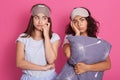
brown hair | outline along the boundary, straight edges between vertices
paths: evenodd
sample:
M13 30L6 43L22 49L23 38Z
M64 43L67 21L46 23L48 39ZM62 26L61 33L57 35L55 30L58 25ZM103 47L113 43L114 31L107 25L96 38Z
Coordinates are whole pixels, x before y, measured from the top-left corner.
M27 33L23 36L21 37L30 37L31 36L33 31L34 31L35 28L33 24L33 17L35 17L31 15L28 25L28 26L24 33ZM52 29L52 22L50 17L48 17L48 21L50 24L49 35L50 39L52 36L52 32L53 34ZM39 5L43 5L49 8L50 9L47 5L43 4L35 4L37 5L33 5L32 8L35 6ZM43 33L42 36L44 39Z

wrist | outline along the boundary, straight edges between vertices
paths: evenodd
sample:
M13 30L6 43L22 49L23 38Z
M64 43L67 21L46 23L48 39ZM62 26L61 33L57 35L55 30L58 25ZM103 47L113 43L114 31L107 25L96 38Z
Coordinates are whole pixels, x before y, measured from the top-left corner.
M39 66L39 70L43 70L44 72L45 68L44 66L43 66Z
M42 65L42 70L45 71L47 70L47 65L43 66Z
M49 36L50 35L47 35L43 37L46 39L50 39Z

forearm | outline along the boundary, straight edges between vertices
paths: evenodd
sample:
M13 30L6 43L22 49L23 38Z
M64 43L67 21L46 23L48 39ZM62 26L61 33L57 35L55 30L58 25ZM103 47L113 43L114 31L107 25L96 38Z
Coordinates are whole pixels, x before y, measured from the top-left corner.
M86 64L82 62L76 64L74 68L75 70L76 75L77 74L81 74L84 73L88 71L104 71L110 69L111 65L109 57L108 56L107 60L103 61L104 62L99 62L95 64Z
M88 65L88 71L102 71L109 70L111 67L111 63L109 57L108 59L102 62L96 63L97 64Z
M23 59L24 60L17 61L16 65L17 65L18 68L30 70L45 70L45 67L43 66L37 65L27 61Z
M57 55L56 54L50 41L50 38L49 37L45 37L45 47L46 57L48 64L53 64L56 59Z

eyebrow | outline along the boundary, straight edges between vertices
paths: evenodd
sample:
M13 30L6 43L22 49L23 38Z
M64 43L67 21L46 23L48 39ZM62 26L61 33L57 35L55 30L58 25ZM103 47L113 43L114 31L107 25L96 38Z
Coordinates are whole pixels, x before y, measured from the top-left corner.
M46 16L41 16L44 17L48 17Z
M80 19L84 18L84 19L86 18L82 17Z
M37 15L33 16L36 17L41 18ZM42 16L43 18L48 16Z
M78 18L81 19L85 17L83 17ZM73 21L76 21L76 19L73 19Z

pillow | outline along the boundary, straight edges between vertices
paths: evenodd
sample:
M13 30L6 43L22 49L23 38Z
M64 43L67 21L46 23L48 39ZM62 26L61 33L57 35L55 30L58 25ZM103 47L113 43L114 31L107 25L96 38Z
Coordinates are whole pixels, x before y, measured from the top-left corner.
M89 64L97 63L98 62L103 61L107 58L111 48L111 44L106 41L105 40L91 37L81 36L68 36L67 39L69 40L71 48L71 58L72 62L69 63L74 64L75 64L79 62L83 62Z
M65 65L60 73L56 79L57 80L102 80L103 73L102 71L100 72L87 72L79 75L75 74L74 69L74 65L78 63L79 62L83 62L87 64L92 64L100 62L106 60L106 59L108 56L111 48L111 44L106 41L105 40L91 37L81 36L73 36L71 35L66 38L69 40L71 48L71 57ZM67 75L68 74L70 75ZM73 76L70 76L71 75ZM71 79L68 79L69 78Z

